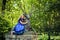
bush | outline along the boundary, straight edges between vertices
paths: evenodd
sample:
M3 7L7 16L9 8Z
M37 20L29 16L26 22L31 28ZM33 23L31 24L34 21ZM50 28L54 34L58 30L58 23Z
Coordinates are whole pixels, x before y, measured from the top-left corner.
M2 17L0 17L0 33L5 33L9 31L10 27L9 21L8 21Z

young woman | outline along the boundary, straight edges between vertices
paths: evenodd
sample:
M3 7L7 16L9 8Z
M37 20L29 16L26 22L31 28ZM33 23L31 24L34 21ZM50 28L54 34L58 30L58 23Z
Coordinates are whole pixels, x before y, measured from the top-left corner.
M14 28L13 27L13 32L12 33L16 35L22 35L24 33L25 29L25 24L27 24L27 23L26 19L24 15L22 15L18 21L18 22Z

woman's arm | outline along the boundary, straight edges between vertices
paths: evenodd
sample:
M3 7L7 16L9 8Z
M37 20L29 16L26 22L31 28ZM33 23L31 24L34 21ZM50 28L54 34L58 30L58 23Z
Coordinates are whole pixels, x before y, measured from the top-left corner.
M27 21L25 22L20 21L21 24L27 24L28 22Z

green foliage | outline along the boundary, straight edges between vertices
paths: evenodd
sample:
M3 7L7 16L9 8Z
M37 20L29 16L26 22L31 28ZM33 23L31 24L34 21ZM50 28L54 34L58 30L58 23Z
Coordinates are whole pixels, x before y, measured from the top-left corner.
M4 14L4 18L5 20L9 21L10 26L9 27L11 27L12 28L16 24L22 13L23 14L24 12L28 14L31 13L30 21L31 20L31 27L35 28L37 32L48 32L50 30L50 31L56 31L56 28L60 28L58 27L60 23L60 22L56 22L60 20L58 17L60 17L60 14L59 14L60 13L59 11L60 11L60 7L59 6L60 5L60 1L59 0L7 0L6 5L5 5L5 10L4 11L5 14ZM0 4L0 9L1 9L1 6L2 4ZM1 1L0 3L2 3ZM1 10L0 11L1 11ZM0 12L1 13L1 12ZM47 29L47 30L46 30Z
M38 36L38 40L48 40L48 35L47 34L43 34Z
M56 25L59 23L55 22L59 20L58 16L60 16L59 12L60 14L59 9L60 9L58 5L60 4L58 1L59 0L35 0L33 3L34 10L36 10L32 13L31 22L31 26L35 28L37 32L38 30L38 32L43 31L44 32L45 31L46 32L51 31L55 31L55 29L56 31L55 26L58 27ZM54 20L56 19L56 16L58 20ZM46 29L47 29L47 30L46 31Z
M1 33L5 33L9 31L10 26L9 21L5 20L4 18L0 16L0 31Z
M0 14L1 14L2 2L1 0L0 1Z

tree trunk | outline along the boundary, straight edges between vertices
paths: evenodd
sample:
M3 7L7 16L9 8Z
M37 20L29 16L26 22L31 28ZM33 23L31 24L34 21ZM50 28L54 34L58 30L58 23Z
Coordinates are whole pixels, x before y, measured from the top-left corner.
M5 10L6 0L3 0L2 3L2 11Z
M48 40L50 40L50 30L48 33Z
M5 40L5 37L3 33L0 33L0 40Z

